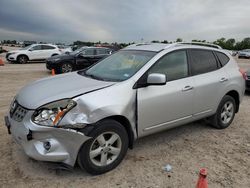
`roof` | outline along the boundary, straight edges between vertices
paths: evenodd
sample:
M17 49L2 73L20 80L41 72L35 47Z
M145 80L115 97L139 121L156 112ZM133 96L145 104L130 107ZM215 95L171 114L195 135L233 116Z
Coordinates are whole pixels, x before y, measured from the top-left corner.
M192 44L192 46L201 47L201 46L205 48L212 48L221 49L221 47L220 46L208 43L204 43L192 42L188 43L184 42L179 42L181 43L173 43L169 44L159 43L144 43L134 44L129 46L123 49L128 50L138 50L153 51L158 52L165 49L173 47L182 46L189 46L189 48Z

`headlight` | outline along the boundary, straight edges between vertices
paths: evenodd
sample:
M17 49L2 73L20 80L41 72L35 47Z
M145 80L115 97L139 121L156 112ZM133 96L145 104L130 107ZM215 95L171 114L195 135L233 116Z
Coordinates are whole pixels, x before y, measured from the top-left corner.
M53 102L38 108L34 113L32 117L32 121L37 124L44 126L58 126L59 123L66 113L71 110L75 105L76 107L76 102L70 99L64 99L59 101Z

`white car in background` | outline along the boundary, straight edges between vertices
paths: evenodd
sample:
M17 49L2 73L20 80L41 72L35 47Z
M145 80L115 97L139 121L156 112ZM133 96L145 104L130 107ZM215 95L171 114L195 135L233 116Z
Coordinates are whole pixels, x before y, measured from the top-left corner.
M246 49L239 51L238 54L238 58L250 58L250 49Z
M72 52L73 51L71 47L71 46L58 45L58 47L60 50L62 54L67 54Z
M49 44L33 44L31 45L26 47L18 50L11 51L6 54L6 59L9 61L13 62L17 62L23 64L27 63L29 61L39 61L44 60L52 56L58 55L62 53L60 49L55 45Z

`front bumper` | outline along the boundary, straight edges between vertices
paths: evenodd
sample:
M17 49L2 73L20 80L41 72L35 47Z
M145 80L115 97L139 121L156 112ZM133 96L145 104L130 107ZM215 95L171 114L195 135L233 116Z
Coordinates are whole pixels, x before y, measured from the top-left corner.
M56 69L57 67L56 63L52 62L53 61L46 60L46 68L49 70Z
M20 122L13 120L9 115L5 117L6 125L9 132L17 144L21 145L27 155L32 158L38 160L42 161L61 162L69 165L74 166L79 150L83 143L89 139L90 137L85 136L83 133L70 129L57 128L40 126L35 124L31 121L31 117L34 111L29 110L22 121Z

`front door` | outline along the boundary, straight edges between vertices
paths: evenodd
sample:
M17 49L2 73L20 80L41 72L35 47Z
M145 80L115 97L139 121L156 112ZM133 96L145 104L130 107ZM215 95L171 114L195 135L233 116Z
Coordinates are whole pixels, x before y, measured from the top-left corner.
M178 50L165 55L153 65L148 72L148 74L153 73L161 73L167 75L167 81L166 85L146 86L148 87L139 88L137 92L138 110L138 132L139 136L143 136L166 129L184 122L187 122L192 119L193 97L193 82L192 77L189 77L188 68L187 58L187 54L185 50Z

